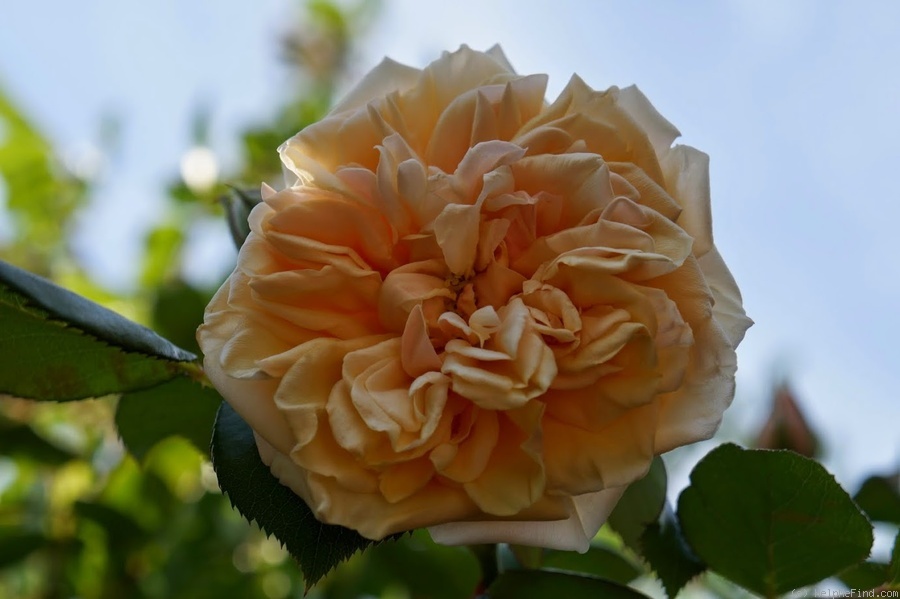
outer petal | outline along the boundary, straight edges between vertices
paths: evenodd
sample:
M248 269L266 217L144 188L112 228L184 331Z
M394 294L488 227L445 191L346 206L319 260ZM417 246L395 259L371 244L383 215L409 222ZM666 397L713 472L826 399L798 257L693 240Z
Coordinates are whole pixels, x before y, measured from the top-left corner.
M754 322L747 316L743 308L741 294L735 281L717 249L713 246L710 251L699 259L698 263L714 296L715 301L713 312L717 321L724 329L730 340L733 347L737 348L743 338L746 331Z
M554 549L587 552L592 539L606 520L625 490L624 486L576 496L571 499L571 515L566 520L534 521L518 521L514 520L498 521L454 522L429 527L429 532L435 542L447 545L493 543L500 539L506 542Z
M709 155L689 146L678 145L671 149L661 161L667 187L677 201L684 208L676 223L694 238L693 254L700 258L713 247L712 220L710 204Z
M405 91L415 84L422 72L418 69L407 66L385 57L375 68L371 71L333 107L330 113L335 114L349 110L361 108L369 101L386 95L395 91Z
M641 91L637 87L632 85L618 91L618 103L644 130L651 142L657 155L661 159L667 152L673 141L680 136L679 130L660 114Z

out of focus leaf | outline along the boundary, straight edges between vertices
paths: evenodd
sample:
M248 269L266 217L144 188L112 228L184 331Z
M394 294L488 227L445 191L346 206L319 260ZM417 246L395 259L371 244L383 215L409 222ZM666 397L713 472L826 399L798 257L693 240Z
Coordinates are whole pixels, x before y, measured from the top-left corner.
M254 206L262 202L261 192L257 189L245 189L233 187L219 199L226 211L227 222L231 235L236 247L240 249L250 232L248 217Z
M152 388L125 394L120 398L116 412L116 423L118 431L126 447L137 459L143 459L149 450L162 439L176 434L190 441L204 454L208 454L216 413L223 398L213 389L202 385L186 377L180 377Z
M48 541L43 535L36 533L23 530L17 527L0 527L0 569L16 563L27 557L34 551L46 545Z
M872 476L864 481L854 499L859 506L868 516L872 520L900 524L900 474L889 477L881 476Z
M692 552L683 537L676 517L668 502L659 520L649 525L641 536L640 542L643 555L663 584L669 598L674 598L689 581L704 571L706 567Z
M746 450L732 444L724 444L711 451L692 471L690 485L681 494L678 504L678 514L683 531L694 552L714 571L747 588L766 597L773 597L834 575L868 556L873 540L872 527L846 492L819 463L790 451Z
M73 508L79 517L90 520L98 524L106 534L110 545L117 550L124 550L140 544L146 540L147 532L128 514L104 504L84 501L76 501Z
M309 588L337 565L358 551L373 545L372 541L347 528L324 524L317 520L303 500L287 487L283 486L260 459L252 430L228 404L223 402L219 409L213 433L212 458L220 487L229 497L234 507L246 518L257 522L262 529L278 539L299 564Z
M388 597L392 588L396 588L398 581L402 581L409 596L433 599L455 599L472 597L480 578L479 565L473 554L466 547L450 547L435 544L424 529L391 543L379 544L366 551L365 555L340 566L327 579L327 599L356 599L360 597Z
M650 523L655 522L663 510L666 499L667 477L664 463L660 457L655 457L649 470L645 477L629 486L611 514L608 520L609 525L620 535L625 543L635 551L640 552L640 538L644 530Z
M176 280L162 285L157 289L152 308L152 325L154 330L174 343L193 352L199 352L199 348L196 338L196 329L202 323L205 308L209 300L209 294L195 288L180 280Z
M869 561L864 561L850 567L839 574L838 577L842 582L850 588L859 589L872 589L884 583L888 577L888 565L881 563Z
M555 572L543 570L515 570L502 573L489 589L488 596L494 599L545 599L549 597L564 597L568 599L596 599L600 597L607 599L647 599L645 595L635 590L611 581L595 577L562 572Z
M145 252L141 278L141 283L147 287L161 284L176 273L180 266L180 253L184 243L184 233L182 227L177 225L161 225L149 232L145 240Z
M0 455L28 459L44 464L57 466L79 457L74 453L62 448L40 436L29 426L12 422L0 417Z
M590 547L588 551L582 554L570 551L545 550L542 563L542 567L546 568L571 571L594 575L617 583L626 584L638 577L644 571L641 567L620 553L610 548L595 545Z

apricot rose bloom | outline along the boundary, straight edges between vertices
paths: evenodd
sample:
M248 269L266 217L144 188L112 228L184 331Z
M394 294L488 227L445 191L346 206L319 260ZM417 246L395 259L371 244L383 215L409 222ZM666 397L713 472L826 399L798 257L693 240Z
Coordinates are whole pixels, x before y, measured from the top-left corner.
M306 128L279 148L290 186L277 192L267 186L249 219L252 232L240 251L237 267L210 304L198 334L209 379L255 431L260 455L276 476L303 499L321 521L351 528L372 539L423 526L442 544L506 542L584 551L627 485L645 474L654 455L712 436L734 395L735 349L748 326L737 287L712 242L707 155L672 142L679 134L635 87L595 92L575 75L555 102L545 104L546 75L517 76L498 47L482 54L463 47L419 71L385 59L320 122Z

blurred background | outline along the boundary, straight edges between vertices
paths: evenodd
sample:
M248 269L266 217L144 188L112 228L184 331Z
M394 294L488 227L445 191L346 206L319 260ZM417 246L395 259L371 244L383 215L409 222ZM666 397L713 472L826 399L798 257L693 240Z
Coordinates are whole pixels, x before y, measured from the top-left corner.
M168 0L153 2L31 0L5 4L0 29L0 258L34 271L152 327L187 349L197 349L192 336L208 297L231 270L236 255L217 199L232 185L281 184L276 146L324 113L331 103L385 55L419 68L464 42L480 50L499 42L519 73L550 73L550 100L575 72L596 89L636 83L660 111L683 132L682 141L710 154L716 242L743 291L746 310L756 322L739 350L738 393L717 440L669 455L671 498L686 485L690 466L721 439L768 447L790 447L819 458L852 494L870 474L893 475L900 465L900 349L900 267L894 254L900 213L898 186L900 4L888 0L833 4L807 0L740 0L642 4L583 1L529 2L298 1ZM113 428L111 399L56 406L0 400L0 597L293 597L302 594L303 581L282 550L232 512L202 454L179 438L161 443L139 463L124 455ZM446 597L466 596L477 580L477 563L462 549L428 550L428 538L419 536L352 561L313 593L329 597L418 597L442 578Z

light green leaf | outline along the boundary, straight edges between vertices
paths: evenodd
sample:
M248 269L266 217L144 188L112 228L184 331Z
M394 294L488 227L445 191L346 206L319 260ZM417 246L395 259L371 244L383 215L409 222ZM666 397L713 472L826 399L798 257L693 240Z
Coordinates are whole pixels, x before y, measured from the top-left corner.
M125 394L120 398L116 412L116 423L119 434L128 450L138 459L143 459L154 445L169 436L178 435L190 441L204 454L208 454L216 414L222 399L218 392L185 377L180 377L152 388Z
M678 514L683 531L694 552L713 570L740 585L769 598L820 581L866 558L873 541L872 527L846 492L819 463L790 451L746 450L732 444L725 444L711 451L691 472L691 485L682 492L678 504Z

